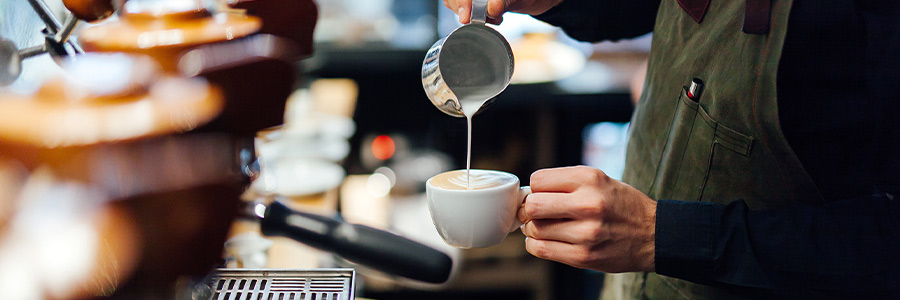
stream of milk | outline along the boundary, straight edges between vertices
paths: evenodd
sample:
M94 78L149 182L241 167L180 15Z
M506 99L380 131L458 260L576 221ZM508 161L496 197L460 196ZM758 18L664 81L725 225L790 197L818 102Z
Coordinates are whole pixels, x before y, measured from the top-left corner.
M481 107L486 100L477 100L481 98L476 98L468 97L470 98L460 100L462 110L467 120L467 147L466 170L467 189L471 189L471 182L470 178L471 162L472 138L472 119L474 115Z

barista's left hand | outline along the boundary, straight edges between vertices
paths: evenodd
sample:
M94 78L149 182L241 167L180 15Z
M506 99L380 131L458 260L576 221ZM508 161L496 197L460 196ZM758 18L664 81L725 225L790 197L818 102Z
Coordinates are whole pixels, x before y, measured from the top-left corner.
M567 264L576 267L614 273L654 270L656 203L643 193L620 181L610 178L600 170L583 166L539 170L532 174L530 183L533 193L528 195L517 216L524 224L521 229L526 236L526 250L534 256Z

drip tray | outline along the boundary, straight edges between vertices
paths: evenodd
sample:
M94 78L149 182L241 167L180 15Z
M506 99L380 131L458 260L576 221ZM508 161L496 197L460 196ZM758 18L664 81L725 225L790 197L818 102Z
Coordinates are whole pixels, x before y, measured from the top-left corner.
M209 295L209 300L354 300L355 274L354 269L218 269L212 275L208 283L208 290L203 293Z

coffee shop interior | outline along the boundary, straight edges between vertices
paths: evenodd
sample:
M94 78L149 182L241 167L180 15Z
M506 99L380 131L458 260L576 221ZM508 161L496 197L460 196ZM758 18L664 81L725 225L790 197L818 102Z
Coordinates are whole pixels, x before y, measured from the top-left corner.
M596 299L604 274L535 258L524 250L524 236L517 230L493 247L458 249L444 242L433 224L425 193L425 180L439 173L467 168L467 119L451 116L436 108L423 90L423 61L431 45L460 26L456 15L437 0L0 0L0 249L0 299ZM558 29L524 15L508 14L496 29L510 42L515 66L510 85L472 118L471 168L512 172L527 186L531 172L543 168L579 165L597 166L613 177L621 176L628 123L642 80L650 38L591 44L574 41Z

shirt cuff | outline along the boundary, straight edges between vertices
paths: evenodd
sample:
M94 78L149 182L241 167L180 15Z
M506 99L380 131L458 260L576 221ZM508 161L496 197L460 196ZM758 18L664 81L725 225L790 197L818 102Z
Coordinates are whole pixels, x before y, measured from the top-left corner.
M655 246L655 266L657 274L699 282L707 281L712 275L714 266L716 227L717 221L723 213L723 207L713 203L703 202L693 202L669 200L659 200L657 206Z

